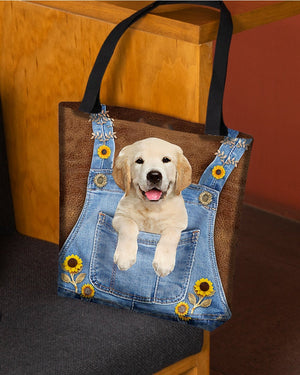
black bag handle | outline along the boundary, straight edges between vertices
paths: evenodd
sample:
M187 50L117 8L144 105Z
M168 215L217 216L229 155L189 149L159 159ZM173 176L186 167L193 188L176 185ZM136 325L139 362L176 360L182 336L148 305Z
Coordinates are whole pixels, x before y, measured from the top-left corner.
M84 96L79 109L84 112L91 113L101 113L100 92L101 83L107 67L118 42L121 37L130 26L139 19L160 5L166 5L182 3L202 5L215 8L220 10L220 21L216 43L215 56L213 66L213 70L208 100L205 133L215 135L227 135L228 130L223 120L222 108L227 69L228 58L233 26L231 16L223 1L156 1L141 9L119 23L110 33L104 42L99 52L89 77Z

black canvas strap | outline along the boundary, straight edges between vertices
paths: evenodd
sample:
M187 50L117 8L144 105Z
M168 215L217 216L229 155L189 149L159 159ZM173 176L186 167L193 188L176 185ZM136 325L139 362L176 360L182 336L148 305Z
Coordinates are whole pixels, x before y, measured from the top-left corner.
M80 106L81 111L89 113L97 113L101 112L100 93L101 83L107 67L114 51L119 40L124 33L132 24L151 11L161 5L166 5L182 3L202 5L215 8L220 10L220 23L217 37L212 77L209 94L206 120L205 133L215 135L227 135L227 128L223 122L222 108L227 69L228 57L233 27L230 13L222 1L156 1L141 9L115 26L104 42L97 57L89 77L84 97Z

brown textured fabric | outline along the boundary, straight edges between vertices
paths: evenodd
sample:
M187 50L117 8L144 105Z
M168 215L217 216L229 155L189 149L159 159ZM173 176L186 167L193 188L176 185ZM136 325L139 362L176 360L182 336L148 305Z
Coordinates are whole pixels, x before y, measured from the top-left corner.
M204 125L189 122L171 117L138 110L116 107L108 107L110 117L114 119L114 129L117 133L116 146L116 156L124 146L148 137L154 137L161 138L178 145L182 148L192 167L192 183L198 183L201 175L206 168L213 160L223 137L210 136L204 135ZM92 128L88 116L78 111L79 103L61 103L59 114L60 158L60 247L62 245L75 224L83 206L85 197L86 185L93 149L93 142L91 138ZM242 201L250 155L250 148L244 155L228 179L220 196L220 202L216 220L215 235L215 246L218 265L221 278L226 295L230 304L231 298L232 284L234 265L234 249L236 244L239 219L239 210ZM242 133L241 137L250 137Z

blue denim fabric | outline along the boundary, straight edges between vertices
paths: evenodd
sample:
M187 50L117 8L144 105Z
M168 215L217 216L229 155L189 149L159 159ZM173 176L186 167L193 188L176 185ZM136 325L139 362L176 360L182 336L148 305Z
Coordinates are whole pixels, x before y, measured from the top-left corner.
M250 143L250 139L237 138L238 132L231 130L224 140L213 161L204 172L198 184L192 184L182 192L188 214L188 227L181 235L177 250L175 269L167 277L158 277L152 266L155 251L160 235L143 232L139 232L137 262L128 271L120 271L114 263L113 258L117 243L117 234L112 225L112 219L119 201L124 193L115 183L112 176L112 170L115 148L113 128L113 121L106 115L104 106L101 114L91 115L94 135L94 150L87 185L86 199L80 217L60 251L59 260L58 293L62 296L67 296L112 305L194 325L210 331L216 328L229 319L231 315L221 283L216 260L214 244L214 230L220 192L230 174L235 167ZM203 279L209 280L215 293L207 296L197 295L194 287L197 281ZM82 261L82 267L73 274L63 266L67 256L77 255ZM99 158L98 149L104 145L108 146L111 152L108 158ZM223 166L226 175L221 178L215 178L212 173L215 166ZM94 296L82 292L84 284L94 291ZM100 180L96 179L100 174Z

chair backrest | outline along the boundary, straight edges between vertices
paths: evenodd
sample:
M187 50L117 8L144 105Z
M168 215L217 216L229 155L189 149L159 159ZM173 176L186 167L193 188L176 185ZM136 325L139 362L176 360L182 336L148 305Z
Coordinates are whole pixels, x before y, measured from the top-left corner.
M1 100L0 102L0 177L1 181L0 186L0 197L1 195L0 204L0 234L4 234L11 233L15 231L14 215L13 210L12 198L10 188L10 183L8 169L8 164L6 150L3 121L1 106Z

